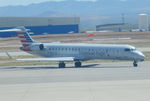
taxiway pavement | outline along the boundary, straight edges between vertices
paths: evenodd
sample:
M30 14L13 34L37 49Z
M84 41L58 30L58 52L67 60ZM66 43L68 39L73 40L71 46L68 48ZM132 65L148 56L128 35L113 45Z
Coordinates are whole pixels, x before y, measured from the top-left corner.
M68 65L67 68L59 69L56 65L50 66L27 66L21 67L23 66L13 67L0 67L0 99L3 101L59 101L101 101L99 100L106 101L150 101L150 62L145 62L139 63L139 68L132 67L132 62L114 62L110 63L90 64L86 64L80 68L75 68L71 66L73 65Z

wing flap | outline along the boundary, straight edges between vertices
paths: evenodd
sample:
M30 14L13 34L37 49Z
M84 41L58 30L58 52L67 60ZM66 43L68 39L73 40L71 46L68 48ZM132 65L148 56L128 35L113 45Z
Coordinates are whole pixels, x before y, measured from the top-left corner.
M27 58L21 59L17 59L15 60L22 61L44 61L42 62L47 61L55 62L58 61L64 61L69 62L70 61L74 61L74 57L58 57L54 58Z

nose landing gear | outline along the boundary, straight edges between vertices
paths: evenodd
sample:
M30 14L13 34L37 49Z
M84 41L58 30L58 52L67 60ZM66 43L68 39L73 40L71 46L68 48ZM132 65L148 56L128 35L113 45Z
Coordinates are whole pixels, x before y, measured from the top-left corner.
M134 67L137 67L138 66L137 61L134 61L133 64Z

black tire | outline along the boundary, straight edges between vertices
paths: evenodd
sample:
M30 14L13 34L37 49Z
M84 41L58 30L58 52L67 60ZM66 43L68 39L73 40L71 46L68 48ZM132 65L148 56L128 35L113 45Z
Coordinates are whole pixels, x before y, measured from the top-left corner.
M81 62L79 61L77 62L75 62L75 67L81 67Z
M134 67L138 67L138 66L137 62L134 61L133 65Z
M43 50L44 49L44 45L42 44L39 45L40 50Z
M65 63L59 63L59 68L65 68Z
M135 64L134 63L134 67L137 67L139 65Z

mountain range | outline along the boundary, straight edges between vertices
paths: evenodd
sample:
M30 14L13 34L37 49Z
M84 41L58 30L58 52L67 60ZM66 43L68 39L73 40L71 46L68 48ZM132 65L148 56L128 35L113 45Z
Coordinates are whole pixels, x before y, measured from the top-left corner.
M150 5L150 0L107 0L87 1L82 1L69 0L65 1L61 1L59 2L54 1L50 1L36 4L32 4L24 6L23 5L13 6L8 6L0 7L0 16L3 17L55 17L76 16L81 18L81 25L85 27L93 27L98 24L117 23L123 22L122 21L122 16L124 16L126 24L127 23L137 23L138 14L141 13L145 13L150 14L150 8L149 3Z

